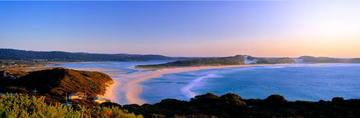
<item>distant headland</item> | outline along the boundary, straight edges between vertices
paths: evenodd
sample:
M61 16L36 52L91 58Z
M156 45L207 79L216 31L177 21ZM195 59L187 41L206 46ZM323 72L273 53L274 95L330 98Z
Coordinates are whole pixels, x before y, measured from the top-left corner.
M211 58L191 59L179 61L170 62L161 64L141 65L138 65L135 67L140 68L169 68L186 67L207 66L214 66L231 65L235 65L254 64L283 64L304 63L360 63L360 58L347 59L343 59L326 57L300 56L302 57L296 58L291 58L287 57L279 58L268 58L254 57L246 55L235 55L237 56L227 57Z
M140 68L166 68L183 67L206 66L234 65L253 64L273 64L296 63L360 63L360 58L345 59L326 57L300 56L302 57L296 58L283 57L281 58L271 58L255 57L247 55L239 55L228 57L214 57L210 58L193 57L171 57L160 55L148 54L144 55L138 54L126 54L122 53L116 54L108 54L90 53L78 52L76 53L59 51L31 51L12 49L0 49L0 69L12 68L17 67L22 67L43 66L47 64L53 64L53 62L78 62L101 61L138 61L161 60L178 60L176 61L162 64L148 65L139 65L135 67Z

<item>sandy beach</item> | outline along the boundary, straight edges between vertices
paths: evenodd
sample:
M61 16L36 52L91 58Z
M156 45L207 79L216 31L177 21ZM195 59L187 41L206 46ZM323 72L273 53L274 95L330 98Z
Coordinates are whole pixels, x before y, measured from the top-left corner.
M116 87L117 89L120 84L119 82L115 81L113 81L115 82L106 88L106 92L103 96L99 96L100 98L104 98L108 99L112 101L117 101L117 97L116 96L117 92L116 91Z
M184 72L201 70L206 69L228 68L234 67L249 66L253 66L251 65L231 65L229 66L211 66L193 67L181 68L167 69L152 71L140 72L129 74L128 77L133 78L135 78L133 80L125 84L126 95L127 101L128 99L129 104L137 104L141 105L145 103L147 102L139 98L139 96L143 91L143 86L139 85L139 83L147 80L150 79L159 77L164 74L179 73Z

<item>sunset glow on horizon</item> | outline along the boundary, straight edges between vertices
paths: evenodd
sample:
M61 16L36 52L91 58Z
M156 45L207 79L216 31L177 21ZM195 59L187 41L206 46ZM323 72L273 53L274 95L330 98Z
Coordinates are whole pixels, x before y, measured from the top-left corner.
M63 51L74 52L107 53L152 54L158 54L177 57L206 57L242 55L251 55L259 57L297 57L306 55L347 58L360 57L360 1L352 1L225 1L199 1L195 2L189 1L183 2L175 1L171 2L161 1L142 1L132 2L128 1L88 2L79 1L75 2L64 1L60 2L22 2L0 1L0 48L9 48L42 51Z

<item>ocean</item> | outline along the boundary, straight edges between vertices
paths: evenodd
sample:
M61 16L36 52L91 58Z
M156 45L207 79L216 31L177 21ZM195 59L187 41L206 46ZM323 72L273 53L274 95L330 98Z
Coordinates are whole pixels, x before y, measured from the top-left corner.
M194 96L210 92L220 96L227 93L235 93L246 99L253 98L265 99L272 94L278 94L283 95L286 99L291 101L300 100L313 101L326 100L330 100L334 97L342 97L346 99L351 99L360 98L360 64L324 64L320 65L316 64L298 64L294 65L278 65L256 66L249 66L226 68L201 70L169 74L165 74L160 77L147 80L140 83L138 83L144 87L143 93L139 97L151 104L159 102L163 99L168 98L173 98L181 100L189 100ZM133 62L99 62L77 63L73 63L53 65L48 66L60 66L70 68L93 68L118 69L127 74L140 71L133 68L135 65L144 64L151 64L169 62L173 60L153 60L155 61ZM125 73L119 73L117 74L109 75L112 77L117 77ZM123 77L123 80L116 80L124 83L130 81ZM120 96L124 93L119 89ZM126 100L122 102L121 104L126 104ZM119 99L126 99L123 97L119 97Z

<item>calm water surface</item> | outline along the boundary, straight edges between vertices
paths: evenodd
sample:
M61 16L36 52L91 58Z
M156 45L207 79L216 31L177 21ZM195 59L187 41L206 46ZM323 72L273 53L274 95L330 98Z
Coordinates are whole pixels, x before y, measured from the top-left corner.
M300 100L316 101L321 100L330 100L334 97L340 96L346 99L355 98L360 98L360 64L327 64L325 65L289 65L259 66L252 66L231 68L204 70L163 75L162 77L145 81L139 84L145 85L144 92L140 97L150 103L155 103L165 98L173 98L185 100L188 100L196 95L203 94L210 92L218 95L222 95L230 92L235 93L247 99L250 98L259 98L263 99L272 94L282 94L286 99L291 101Z

